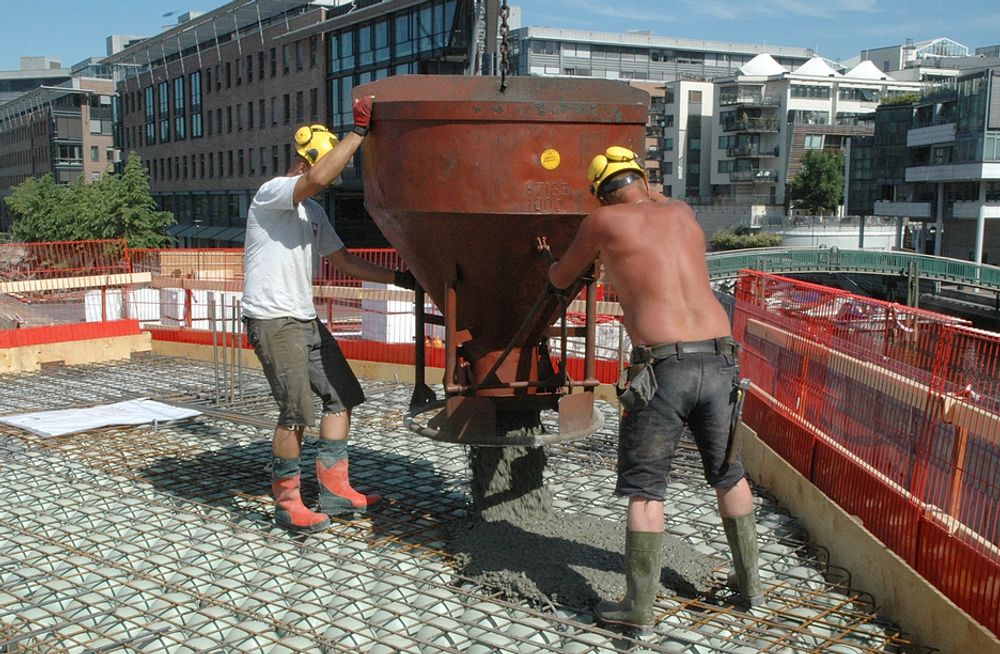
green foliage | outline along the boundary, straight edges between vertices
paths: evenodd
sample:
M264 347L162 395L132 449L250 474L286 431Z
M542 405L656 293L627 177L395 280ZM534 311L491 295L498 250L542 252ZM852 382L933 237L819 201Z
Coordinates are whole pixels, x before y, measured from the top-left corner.
M880 104L882 106L893 106L917 103L921 97L919 93L912 92L914 93L906 93L889 96L883 99Z
M797 207L817 214L834 211L843 201L844 174L844 156L841 151L809 150L802 158L802 167L791 183L791 199Z
M719 230L710 238L710 250L715 251L734 250L739 249L773 247L780 246L784 240L780 234L762 232L749 234L739 234L731 230Z
M51 174L29 179L13 188L11 193L5 200L12 213L16 216L11 229L14 240L27 242L64 241L124 238L130 247L162 247L170 241L164 229L176 221L170 212L158 211L150 194L148 176L139 156L131 152L122 175L108 174L91 184L86 184L82 177L69 186L56 184Z

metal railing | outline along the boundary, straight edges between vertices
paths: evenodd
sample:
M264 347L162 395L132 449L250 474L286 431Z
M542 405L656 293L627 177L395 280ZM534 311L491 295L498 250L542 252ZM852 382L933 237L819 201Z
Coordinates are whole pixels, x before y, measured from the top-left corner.
M906 275L913 272L921 279L948 282L987 289L1000 290L1000 267L966 261L902 251L840 249L833 248L767 248L709 253L707 258L711 278L715 281L736 278L743 268L775 273L848 272L894 275Z

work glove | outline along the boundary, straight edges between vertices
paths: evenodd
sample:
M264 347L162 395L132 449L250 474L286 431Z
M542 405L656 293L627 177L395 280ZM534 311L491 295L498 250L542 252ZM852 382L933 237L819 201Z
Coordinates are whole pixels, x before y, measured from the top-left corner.
M352 131L362 137L366 136L370 128L370 124L373 104L373 96L362 96L364 97L354 99L353 110L354 127Z
M417 281L412 273L409 271L398 270L394 272L394 285L409 290L415 290L418 286Z

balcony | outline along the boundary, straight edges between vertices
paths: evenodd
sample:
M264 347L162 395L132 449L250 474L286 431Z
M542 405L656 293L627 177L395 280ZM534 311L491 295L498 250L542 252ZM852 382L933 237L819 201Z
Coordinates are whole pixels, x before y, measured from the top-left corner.
M956 135L956 123L944 124L910 129L907 133L907 147L915 147L938 144L954 143Z
M780 105L780 98L773 96L766 96L761 94L753 93L748 94L744 93L731 98L727 97L720 98L720 106L734 106L739 105L761 107L776 107Z
M778 118L774 117L748 117L750 118L730 119L725 121L722 129L726 132L734 132L777 133L779 130L780 122Z
M749 145L751 146L731 147L727 149L727 156L733 158L770 158L779 156L779 146L771 146Z
M771 169L755 168L754 169L731 171L729 179L733 182L773 183L777 182L778 175L776 169Z
M905 202L883 201L877 201L874 203L873 214L879 216L919 218L930 219L930 204L926 202Z
M971 219L978 219L981 204L977 201L956 201L953 205L952 214L954 218ZM990 219L1000 218L1000 202L986 202L985 207L985 218Z

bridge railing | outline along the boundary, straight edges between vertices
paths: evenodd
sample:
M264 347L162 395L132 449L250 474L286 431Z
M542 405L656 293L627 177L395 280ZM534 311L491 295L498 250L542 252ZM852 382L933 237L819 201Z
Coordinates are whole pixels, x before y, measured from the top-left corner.
M775 273L820 272L857 272L892 275L906 275L913 274L922 279L951 282L982 288L1000 290L1000 267L972 262L901 251L829 248L783 248L779 247L709 253L707 258L711 279L716 280L735 279L743 268Z
M975 330L961 320L764 273L744 271L737 283L734 333L744 346L743 373L755 383L744 417L760 437L811 481L938 588L995 634L1000 626L1000 377L1000 335Z

